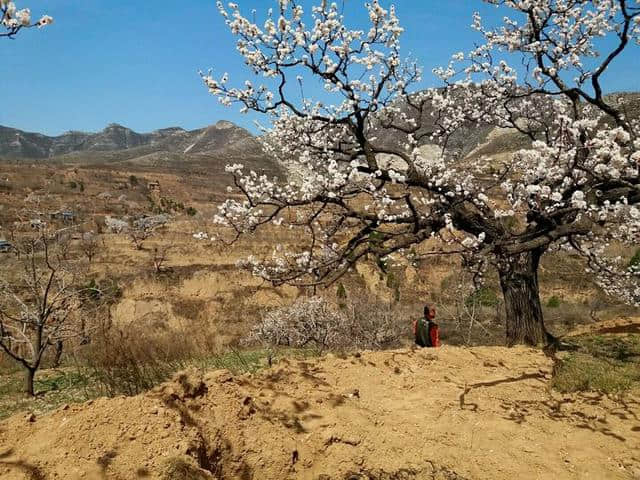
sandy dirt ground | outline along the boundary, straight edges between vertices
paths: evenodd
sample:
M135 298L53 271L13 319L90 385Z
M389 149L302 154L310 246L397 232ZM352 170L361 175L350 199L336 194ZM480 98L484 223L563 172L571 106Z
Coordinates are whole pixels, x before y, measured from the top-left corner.
M640 394L614 398L595 394L565 395L551 392L548 385L553 363L539 351L525 348L468 348L444 347L440 349L367 352L343 358L330 355L321 359L284 361L257 374L234 376L224 370L209 373L185 372L150 393L130 398L103 399L65 407L39 418L19 415L0 423L0 476L3 480L32 479L305 479L389 479L505 479L640 479Z
M610 335L621 334L640 334L640 317L622 317L600 322L582 325L572 330L566 337L578 336L588 334Z

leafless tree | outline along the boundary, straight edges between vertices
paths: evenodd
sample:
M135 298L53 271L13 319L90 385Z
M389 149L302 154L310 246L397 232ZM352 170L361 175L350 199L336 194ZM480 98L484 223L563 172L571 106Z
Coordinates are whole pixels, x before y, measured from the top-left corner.
M450 331L457 333L461 342L468 346L474 344L474 336L480 336L484 342L495 335L495 331L490 327L491 322L500 323L503 305L497 298L483 299L481 295L482 291L491 292L488 287L474 284L472 275L464 270L456 275L456 280L443 289L437 300L440 313L438 317L442 319Z
M172 244L158 245L154 246L150 253L151 253L151 258L155 273L158 274L165 272L165 266L169 252L173 246Z
M153 229L148 228L144 227L140 227L134 226L128 232L129 238L136 249L137 250L144 250L144 244L154 233Z
M62 236L42 231L35 237L24 240L16 245L15 255L5 261L13 261L9 273L0 278L0 349L25 369L25 394L34 396L34 378L43 361L44 355L53 345L57 350L56 357L60 356L63 343L67 339L87 336L85 317L81 312L88 296L97 297L96 287L87 283L86 267L72 259Z
M97 237L93 232L86 232L82 233L79 246L81 251L87 259L90 264L99 251L100 247Z

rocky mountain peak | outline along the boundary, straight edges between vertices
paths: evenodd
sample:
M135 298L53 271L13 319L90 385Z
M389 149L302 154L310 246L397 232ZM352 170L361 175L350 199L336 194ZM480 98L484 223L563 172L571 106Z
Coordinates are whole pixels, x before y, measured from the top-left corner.
M233 123L225 120L220 120L215 124L215 128L220 129L227 129L234 128L238 127Z
M118 129L125 130L131 130L117 123L109 123L105 128L103 131Z

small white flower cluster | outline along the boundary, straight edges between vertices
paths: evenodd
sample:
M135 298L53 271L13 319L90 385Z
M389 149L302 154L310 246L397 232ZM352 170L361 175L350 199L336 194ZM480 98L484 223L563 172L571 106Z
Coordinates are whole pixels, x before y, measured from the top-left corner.
M53 18L47 15L43 15L36 23L31 24L31 12L29 8L18 9L13 1L7 0L0 0L0 24L4 27L5 31L0 31L0 37L12 37L17 34L20 29L36 26L40 28L53 23Z
M473 249L477 248L482 245L486 237L486 233L482 232L477 236L469 236L464 238L461 243L464 247L469 249Z
M277 284L294 283L299 279L308 276L326 274L335 269L345 267L342 263L338 252L326 247L316 251L291 252L286 250L279 244L275 249L270 260L259 259L252 255L247 258L237 262L238 267L249 271L254 275Z

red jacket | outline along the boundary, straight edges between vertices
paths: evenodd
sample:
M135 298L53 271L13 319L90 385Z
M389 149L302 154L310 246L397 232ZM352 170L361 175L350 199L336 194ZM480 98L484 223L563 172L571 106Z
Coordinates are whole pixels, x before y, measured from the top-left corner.
M439 327L436 323L430 322L429 334L431 341L432 347L439 347L441 346L439 333Z

